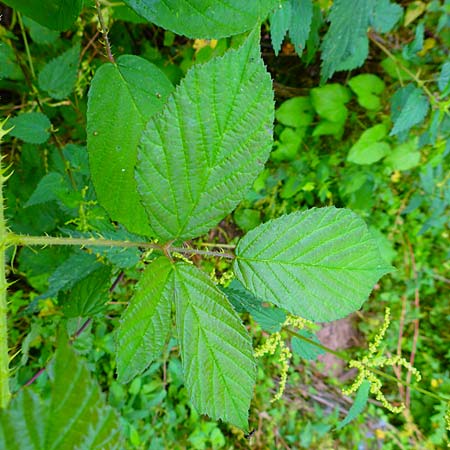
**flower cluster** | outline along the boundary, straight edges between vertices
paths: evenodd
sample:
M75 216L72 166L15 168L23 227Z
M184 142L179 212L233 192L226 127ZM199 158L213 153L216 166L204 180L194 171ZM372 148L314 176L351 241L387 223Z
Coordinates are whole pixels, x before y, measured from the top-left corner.
M286 385L290 359L292 358L292 354L290 350L282 339L281 332L275 332L259 347L254 352L255 357L261 357L267 354L274 355L279 348L279 353L278 362L281 366L279 387L277 392L271 402L275 402L281 398L284 392ZM295 327L300 330L312 324L312 323L305 319L297 316L288 315L282 326L282 328L289 326Z
M386 307L384 320L383 324L374 339L370 344L368 354L360 360L350 360L349 367L358 369L358 375L350 387L342 390L345 395L349 395L358 390L364 380L368 380L371 384L370 391L375 397L387 409L393 413L401 413L406 405L394 406L388 401L381 390L382 386L382 382L372 371L373 368L380 368L397 365L404 367L414 375L418 382L421 378L420 372L407 361L403 358L398 356L389 357L385 357L377 354L386 332L390 324L390 309Z

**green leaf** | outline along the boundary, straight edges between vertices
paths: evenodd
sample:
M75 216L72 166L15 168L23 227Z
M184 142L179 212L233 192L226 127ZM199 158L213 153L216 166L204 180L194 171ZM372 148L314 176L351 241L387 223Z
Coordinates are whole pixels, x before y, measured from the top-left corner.
M10 133L10 135L18 138L28 143L35 144L41 144L47 141L50 135L49 131L51 124L47 116L39 112L32 112L28 113L24 113L12 118L8 122L9 127L15 126Z
M68 317L90 317L98 313L103 310L108 299L108 293L111 281L111 268L107 266L102 266L75 284L67 295L60 295L57 302L61 304L64 314Z
M66 343L60 341L53 364L50 404L45 404L28 388L22 389L12 401L8 409L0 411L0 448L11 450L71 450L75 449L92 450L110 450L122 448L121 429L117 415L113 408L108 407L98 384L93 380L85 362L80 360L71 347Z
M41 401L35 393L28 389L22 389L9 405L8 409L0 411L0 448L11 450L44 450L44 436L45 424L43 420L44 416L44 408Z
M298 54L301 55L303 51L310 32L313 15L313 5L311 0L286 0L277 7L270 17L270 27L272 43L276 55L278 55L282 43L287 32L289 31L289 36Z
M190 38L217 39L245 32L252 29L265 19L271 9L275 8L280 0L250 0L244 3L240 0L185 0L181 1L177 0L125 0L125 3L143 17L159 26Z
M296 337L292 337L291 343L292 351L299 356L304 359L309 360L317 360L318 356L326 353L326 351L319 347L313 344L303 340ZM306 330L299 330L297 333L319 344L321 344L319 340L315 334Z
M384 164L385 164L393 170L398 170L402 171L409 170L419 165L420 161L421 155L417 147L417 139L415 138L405 143L401 144L394 148L391 154L384 160Z
M123 315L117 334L117 350L116 355L119 382L127 382L140 373L156 358L160 355L171 328L170 312L173 293L172 265L168 259L161 257L148 266L142 275L127 309Z
M292 7L292 12L291 21L289 29L289 35L292 42L298 55L301 55L303 51L310 32L313 13L313 4L311 0L290 0Z
M320 116L328 121L336 123L345 123L348 113L348 111L345 105L351 98L350 90L340 84L335 83L311 89L310 94L312 104L314 108Z
M406 133L414 126L422 123L428 113L429 105L428 99L423 93L422 89L415 87L412 83L407 85L407 86L396 91L392 98L391 107L391 115L394 125L393 129L391 130L390 135L397 135L402 133Z
M53 30L64 31L68 29L80 14L83 4L83 0L5 0L2 2L42 25Z
M62 175L57 172L51 172L42 177L30 197L23 207L27 208L30 206L36 205L62 199L68 194L69 190L68 184Z
M104 450L120 448L121 435L120 426L117 414L114 409L108 406L98 384L93 380L85 362L78 358L73 349L68 345L60 342L55 356L54 367L54 379L46 424L46 436L44 449L49 450L71 450L75 448L92 449L100 449Z
M365 408L367 403L371 385L368 380L364 380L358 390L356 395L355 400L346 417L341 421L337 424L336 431L341 429L352 421L357 417L363 412Z
M259 298L269 301L296 315L318 322L335 320L357 310L367 299L374 285L381 276L392 270L381 257L376 244L362 219L350 210L327 207L289 214L268 222L254 229L241 239L236 249L236 258L233 264L234 272L243 285Z
M63 195L68 193L68 187L66 182L61 174L56 172L50 172L41 178L36 188L24 206L25 208L31 206L44 203L51 201L57 200Z
M0 42L0 80L4 79L4 78L12 80L19 80L23 79L23 74L20 67L17 63L15 55L13 50L10 46L5 43Z
M353 163L363 165L372 164L378 161L388 154L390 150L390 146L388 143L380 141L387 135L387 130L385 124L378 124L372 127L371 127L364 131L356 143L351 148L347 157L347 160Z
M299 150L304 136L306 132L306 127L302 127L294 130L290 128L286 128L280 133L279 140L275 142L276 149L271 154L271 159L275 161L290 161L294 160Z
M295 128L300 127L307 127L313 122L314 116L314 111L309 97L294 97L283 102L277 109L275 113L275 119L284 125Z
M335 136L336 139L341 139L342 135L343 135L345 122L333 122L326 120L321 120L318 124L314 129L312 135L314 137L325 135L330 135Z
M443 94L443 95L447 95L450 90L450 61L447 61L447 62L443 64L438 80L437 84L439 89Z
M386 33L392 30L396 24L402 18L403 14L403 8L399 4L395 3L391 3L390 0L376 0L374 8L372 15L370 19L372 27L378 32L382 33Z
M61 100L69 96L73 91L77 77L77 72L80 53L80 44L78 43L71 48L45 65L39 74L38 78L39 86L42 90L46 91L52 98Z
M274 9L273 13L269 16L270 26L270 32L273 49L276 56L278 55L287 32L288 32L290 26L292 14L292 6L290 0L286 0L282 2L281 1L278 7Z
M44 294L42 294L41 298L46 298L55 296L59 291L69 289L78 281L82 279L101 266L101 265L96 259L95 255L81 251L78 251L74 253L59 266L52 274L49 278L49 290Z
M382 79L375 75L371 74L361 74L350 79L348 83L353 92L357 95L359 104L363 107L369 110L376 110L380 108L381 104L379 96L385 89L385 85Z
M369 20L373 7L374 0L335 0L332 7L328 18L331 24L322 42L322 81L326 81L338 70L350 70L362 65L367 55L368 42L367 31Z
M253 388L256 374L251 340L246 329L222 292L220 292L206 275L193 266L185 263L177 263L174 272L174 294L178 339L180 344L185 383L192 402L199 412L207 414L214 419L222 419L243 429L248 430L248 411L253 393Z
M229 286L223 289L228 299L237 312L248 312L260 325L262 329L270 333L279 332L286 319L286 315L283 310L263 305L261 300L256 297L241 284L238 280L234 279Z
M112 219L120 222L130 231L143 235L151 234L146 213L140 202L134 176L134 169L137 158L137 147L143 130L150 117L161 110L174 86L157 67L140 57L129 55L118 57L116 65L106 63L98 69L92 81L89 93L87 120L87 143L92 177L99 202L107 211Z
M213 59L203 65L196 65L187 74L168 101L162 113L150 120L142 138L136 172L138 188L152 227L158 237L165 241L176 239L188 239L205 233L236 207L259 173L268 157L272 146L272 129L274 109L273 94L270 77L261 59L257 34L253 33L238 50L230 50L222 57Z
M404 81L408 80L412 80L414 78L408 73L407 73L403 67L410 69L411 63L403 59L400 54L394 54L395 59L388 57L384 59L381 63L382 67L386 73L394 79Z
M245 208L237 209L234 213L233 217L236 224L244 231L248 231L258 226L261 222L261 216L260 211L253 209Z
M33 41L38 44L49 45L53 44L58 39L60 34L58 31L52 30L46 27L41 25L33 20L27 17L23 17L23 22L25 26L29 29L30 36Z
M420 61L417 56L417 52L421 51L423 49L424 39L424 35L425 31L423 22L418 24L415 31L415 39L407 45L402 48L402 55L405 60L414 61Z

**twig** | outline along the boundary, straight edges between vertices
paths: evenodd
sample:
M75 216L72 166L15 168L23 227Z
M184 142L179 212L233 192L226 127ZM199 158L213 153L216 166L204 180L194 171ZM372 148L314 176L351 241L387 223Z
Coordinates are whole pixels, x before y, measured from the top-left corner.
M22 386L25 387L26 387L30 385L36 381L46 370L46 367L43 367L30 379Z

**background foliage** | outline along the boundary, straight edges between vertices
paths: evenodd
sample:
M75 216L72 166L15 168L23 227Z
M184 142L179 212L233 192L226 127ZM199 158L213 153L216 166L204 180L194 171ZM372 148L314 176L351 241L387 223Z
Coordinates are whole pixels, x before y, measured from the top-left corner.
M279 353L257 360L257 385L250 412L250 436L230 425L199 416L186 393L178 352L180 343L171 337L160 355L134 379L124 384L116 379L114 332L151 253L140 249L48 247L36 250L27 247L9 250L9 322L12 387L15 398L10 414L2 413L1 441L20 448L57 448L51 432L66 428L68 449L73 441L88 448L114 448L116 438L122 448L445 448L448 441L445 416L450 387L448 339L448 208L450 193L448 172L450 67L448 62L450 5L448 1L405 2L341 0L264 2L232 22L235 29L210 36L201 19L192 14L193 31L174 28L170 9L179 2L166 2L168 10L133 11L134 1L123 4L100 2L117 67L107 63L108 54L94 2L60 2L71 10L42 16L26 2L7 0L1 8L0 78L1 110L13 130L3 138L2 154L14 170L5 188L7 224L16 233L132 240L146 231L134 226L140 205L130 194L135 187L123 187L129 203L113 202L106 213L102 196L111 186L94 186L90 176L105 170L101 141L89 164L86 148L90 138L88 103L103 100L88 93L103 76L130 113L121 116L113 104L99 104L107 128L115 131L106 138L111 148L134 145L132 126L144 130L144 115L159 108L189 70L241 46L245 36L226 36L247 31L263 16L261 47L264 60L273 78L276 102L274 144L268 163L238 207L218 226L196 241L234 245L244 233L283 214L332 205L349 208L366 221L384 259L398 269L382 279L369 300L351 320L353 347L339 354L347 359L360 358L382 324L385 306L391 307L392 323L381 345L385 354L403 356L422 372L422 382L410 388L396 382L402 371L397 366L387 371L394 379L383 379L383 391L394 404L404 401L406 410L393 416L375 400L368 401L363 384L354 403L339 390L355 374L346 370L329 371L326 360L315 361L323 350L282 331L293 353L283 400L271 403L279 384L283 366ZM229 286L230 265L227 260L196 256L192 260L223 285L258 345L279 330L286 316L245 295L235 279ZM151 62L165 73L152 104L139 96L139 85L128 97L122 79L133 79L135 72L152 70ZM69 433L83 429L80 423L68 425L70 409L83 407L91 422L83 443ZM333 348L344 344L307 328L302 335ZM77 375L70 386L78 394L67 398L64 370ZM29 414L42 418L39 429L27 428ZM119 169L132 169L135 161L117 158ZM225 2L215 2L217 17L222 17ZM14 430L28 430L16 444ZM403 369L403 379L412 382L411 373ZM61 415L47 414L60 406ZM128 230L111 222L109 217L122 223ZM269 107L261 100L261 115ZM355 419L344 427L345 416ZM108 417L108 433L101 432Z

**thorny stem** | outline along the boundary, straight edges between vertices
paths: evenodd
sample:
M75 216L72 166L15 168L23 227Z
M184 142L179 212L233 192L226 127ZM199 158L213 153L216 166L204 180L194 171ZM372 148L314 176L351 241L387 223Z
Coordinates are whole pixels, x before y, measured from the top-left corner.
M32 246L51 246L55 245L59 246L66 245L86 247L89 246L115 247L130 248L141 248L158 250L164 253L165 248L171 252L176 252L189 255L194 254L207 256L222 257L230 259L234 259L235 255L228 253L202 250L180 247L171 247L149 242L140 242L102 239L88 238L80 238L41 236L35 236L21 235L13 233L6 233L5 241L7 245Z
M0 409L6 408L9 402L11 395L9 387L9 363L8 342L7 319L7 295L6 266L5 255L7 232L4 216L3 191L3 184L6 178L0 161Z
M201 246L208 247L220 248L235 249L236 247L236 245L232 244L211 243L203 243L205 242L201 243Z
M106 51L109 61L113 64L115 64L115 60L111 50L111 47L108 35L108 31L105 25L105 23L103 17L99 0L96 0L95 3L101 29L101 32L104 38Z
M199 255L210 256L221 257L229 259L235 259L235 255L229 253L210 251L193 249L185 248L171 247L170 250L171 252L175 252L187 254L195 254Z

